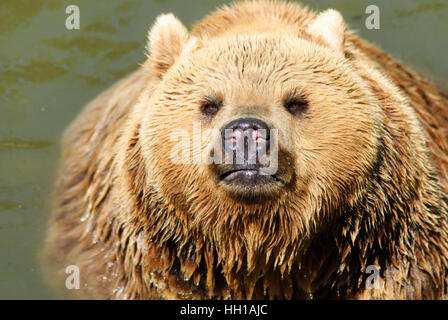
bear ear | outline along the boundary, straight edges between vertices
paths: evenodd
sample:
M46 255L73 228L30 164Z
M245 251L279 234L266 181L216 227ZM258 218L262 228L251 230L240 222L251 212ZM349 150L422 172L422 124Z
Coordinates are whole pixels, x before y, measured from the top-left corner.
M172 14L163 14L158 16L154 24L151 28L148 35L148 43L147 48L151 71L160 77L166 72L168 68L172 66L178 56L180 56L188 41L188 32L185 26Z
M333 49L339 52L342 52L344 48L345 34L345 30L346 28L344 20L341 14L337 11L332 9L328 9L318 15L314 21L307 27L307 31L312 35L320 38Z

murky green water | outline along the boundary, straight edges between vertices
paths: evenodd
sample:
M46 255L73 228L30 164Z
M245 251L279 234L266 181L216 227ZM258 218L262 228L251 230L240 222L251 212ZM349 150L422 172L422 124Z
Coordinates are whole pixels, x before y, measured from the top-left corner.
M216 6L228 1L140 0L136 1L82 0L0 0L0 298L57 298L51 289L47 287L40 274L38 254L48 216L53 181L58 159L58 141L62 131L86 103L118 79L135 69L144 58L143 52L148 28L159 13L173 11L186 25L191 25ZM448 85L448 0L361 1L357 0L304 0L317 10L333 7L341 11L351 27L358 30L361 36L378 44L393 55L429 75L439 79ZM71 4L79 5L81 15L81 30L68 31L65 27L65 8ZM365 26L365 7L370 4L379 5L381 12L381 30L367 30Z

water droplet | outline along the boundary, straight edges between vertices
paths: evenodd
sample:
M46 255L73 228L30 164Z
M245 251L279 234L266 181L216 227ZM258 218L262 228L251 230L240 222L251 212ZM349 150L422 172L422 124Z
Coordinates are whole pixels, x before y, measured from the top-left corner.
M84 222L89 218L91 213L90 212L89 210L83 217L81 217L80 221L83 222Z

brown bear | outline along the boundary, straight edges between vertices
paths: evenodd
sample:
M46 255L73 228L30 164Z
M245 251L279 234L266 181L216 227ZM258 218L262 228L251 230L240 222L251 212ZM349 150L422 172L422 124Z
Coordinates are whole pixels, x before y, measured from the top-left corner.
M149 33L148 59L139 69L91 102L66 132L63 139L63 159L56 191L56 201L46 246L53 277L64 285L66 266L75 265L80 269L81 289L75 292L82 298L121 299L441 299L447 292L448 245L447 205L448 183L448 97L441 89L424 77L348 31L340 14L333 9L317 14L294 3L266 1L245 1L222 7L188 30L171 14L160 16Z

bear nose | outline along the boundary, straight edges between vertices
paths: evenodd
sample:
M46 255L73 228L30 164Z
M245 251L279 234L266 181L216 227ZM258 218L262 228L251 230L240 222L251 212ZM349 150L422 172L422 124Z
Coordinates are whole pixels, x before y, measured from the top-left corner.
M225 126L222 131L222 140L224 149L228 155L233 155L233 160L238 164L257 164L257 155L258 153L258 158L263 155L268 151L269 145L270 134L269 126L264 121L253 118L241 118L232 121Z

